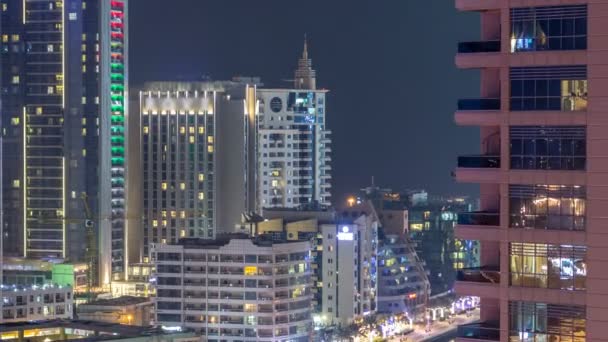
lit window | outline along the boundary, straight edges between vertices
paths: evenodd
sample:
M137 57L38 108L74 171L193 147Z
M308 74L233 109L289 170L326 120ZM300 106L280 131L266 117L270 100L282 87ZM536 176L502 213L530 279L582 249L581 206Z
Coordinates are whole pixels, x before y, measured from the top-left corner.
M19 188L20 186L20 181L19 179L15 179L14 181L13 179L12 186L15 188Z
M273 188L274 187L278 187L279 185L279 184L278 180L272 180L271 184Z
M85 63L86 61L86 56L84 53L82 56L82 62Z
M143 132L144 134L148 134L149 132L149 128L148 126L144 126L143 128Z
M2 5L2 11L7 11L7 5L8 4L4 3Z
M199 200L204 200L204 194L203 192L199 192L198 197Z
M81 100L82 105L83 104L86 104L87 102L86 98L84 95Z
M3 34L2 37L2 41L3 43L7 43L9 39L9 36L5 34Z
M158 221L157 220L153 220L152 223L153 227L158 227Z
M181 190L185 190L186 186L186 184L184 183L180 183L180 188Z
M186 218L186 215L185 211L181 210L183 211L180 211L180 218Z
M180 237L185 237L186 235L186 231L185 230L181 230L180 233Z
M167 190L167 183L165 182L164 181L161 185L162 190Z
M83 64L82 67L82 71L83 73L87 71L86 65Z
M14 34L11 36L11 40L14 42L18 42L20 40L20 36L18 34Z
M81 46L81 50L82 52L86 52L86 44L82 44Z
M83 1L82 4L82 8L83 10L86 9L86 2Z
M213 146L209 145L208 148L208 153L213 153L214 151L214 150Z
M194 134L195 132L195 127L191 127L193 126L189 127L189 132L190 134Z
M191 144L195 143L195 137L193 136L189 136L189 143L191 143Z
M48 88L47 86L47 94L54 94L55 92L55 88L53 86L49 86Z
M87 34L82 34L82 41L86 41L87 36L85 35Z
M14 117L12 118L11 119L11 124L14 125L19 125L20 121L19 117Z
M12 79L12 84L19 84L20 80L19 76L13 76Z
M244 274L248 276L254 276L258 274L258 270L256 266L245 266L244 270Z
M204 134L204 126L203 128L202 126L198 128L198 133L200 134Z
M87 153L87 150L86 149L82 149L82 156L85 157L86 157Z
M161 239L161 243L166 244L166 239L162 238L164 239Z
M208 136L208 142L209 144L213 144L214 138L213 136Z
M167 220L162 220L162 226L165 227L167 226Z
M164 209L162 212L161 210L161 216L162 218L166 218L167 217L167 213Z
M198 176L198 180L200 181L204 181L204 174L200 173Z
M185 134L185 128L186 127L182 126L180 128L180 134Z
M176 218L176 211L172 210L174 211L171 211L171 218Z
M87 134L87 129L86 128L82 128L82 136L86 136Z
M54 52L54 48L53 44L48 44L47 47L47 52Z
M36 110L36 114L38 115L42 114L43 110L42 107L37 107Z

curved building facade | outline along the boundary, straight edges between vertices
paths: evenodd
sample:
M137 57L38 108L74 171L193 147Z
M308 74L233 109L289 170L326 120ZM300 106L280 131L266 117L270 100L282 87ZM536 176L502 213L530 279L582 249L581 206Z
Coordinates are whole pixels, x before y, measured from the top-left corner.
M411 313L415 312L417 308L426 305L430 291L430 284L426 272L423 268L422 262L418 257L410 242L396 235L386 235L381 243L378 253L378 295L377 300L379 313L400 313L407 312Z

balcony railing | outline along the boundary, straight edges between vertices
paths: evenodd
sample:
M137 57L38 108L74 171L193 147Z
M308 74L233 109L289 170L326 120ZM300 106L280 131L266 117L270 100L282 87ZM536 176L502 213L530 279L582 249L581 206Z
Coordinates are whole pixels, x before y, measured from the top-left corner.
M471 155L467 156L462 156L458 157L458 168L500 168L500 156L496 155Z
M483 53L496 52L500 52L501 48L501 44L499 40L493 40L491 41L482 41L462 42L458 43L458 53Z
M500 98L478 98L476 99L462 99L458 100L458 104L457 107L459 111L496 111L500 110Z
M497 284L500 283L500 272L498 268L499 267L487 266L476 268L467 268L459 269L457 273L457 280L460 281Z
M464 212L458 214L458 225L471 225L494 226L499 226L499 212L481 211L475 212Z
M466 325L462 325L458 327L457 332L459 338L476 339L490 341L500 341L500 331L498 322L485 322L483 323L478 323Z

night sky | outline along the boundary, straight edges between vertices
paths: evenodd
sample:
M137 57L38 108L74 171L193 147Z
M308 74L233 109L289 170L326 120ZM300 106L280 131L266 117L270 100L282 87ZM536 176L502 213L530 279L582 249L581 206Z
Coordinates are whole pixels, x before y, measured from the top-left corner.
M458 13L452 0L309 0L305 1L271 0L131 0L130 15L131 82L136 85L153 80L192 79L204 75L216 80L229 79L236 75L261 77L267 87L289 87L297 61L301 53L304 33L309 36L309 52L316 70L318 87L330 89L327 113L328 126L333 132L332 156L334 201L342 200L344 196L370 184L372 174L377 184L398 190L406 188L424 188L434 194L474 194L475 186L456 184L450 174L455 165L457 154L478 153L478 129L455 126L453 116L458 98L477 97L479 91L478 74L473 71L459 71L453 66L457 41L478 40L478 19L475 14Z

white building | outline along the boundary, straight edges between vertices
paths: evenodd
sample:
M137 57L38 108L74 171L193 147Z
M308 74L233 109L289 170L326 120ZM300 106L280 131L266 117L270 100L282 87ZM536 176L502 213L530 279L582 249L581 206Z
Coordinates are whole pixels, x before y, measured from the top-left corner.
M321 225L322 239L322 260L321 264L322 282L322 310L317 322L322 325L349 325L355 318L374 313L376 309L376 295L377 291L376 276L376 261L378 222L371 216L361 215L352 224L325 224Z
M0 323L8 323L32 321L39 321L59 319L71 319L73 316L73 295L72 288L64 286L43 285L43 286L20 287L14 286L1 286L0 293L2 299Z
M185 239L178 245L153 244L152 250L157 273L156 283L157 295L155 299L156 323L168 327L185 327L195 329L210 341L311 341L311 289L312 283L310 259L310 241L283 242L263 241L239 235L221 236L216 240Z
M258 213L264 208L295 208L303 205L318 204L325 206L330 206L331 169L330 162L330 132L326 128L326 90L316 89L316 77L311 61L308 57L307 46L305 42L302 58L299 61L299 66L295 73L295 89L258 89L257 94L259 101L257 155L258 173L257 181L258 204Z

